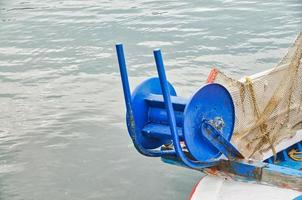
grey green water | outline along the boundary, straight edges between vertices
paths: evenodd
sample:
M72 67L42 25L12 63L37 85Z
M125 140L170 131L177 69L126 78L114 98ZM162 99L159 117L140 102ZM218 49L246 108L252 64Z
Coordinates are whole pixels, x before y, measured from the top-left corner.
M162 48L166 65L168 78L175 86L180 95L187 96L203 84L210 69L214 66L236 78L270 68L279 61L302 28L302 0L253 0L243 1L239 0L181 1L171 0L167 1L149 0L140 1L72 0L61 1L53 0L0 0L0 190L0 200L127 199L135 200L146 199L187 199L192 187L201 177L200 173L164 164L158 159L144 158L135 151L126 131L124 119L125 111L114 47L115 42L124 42L132 87L147 77L156 75L152 53L153 48Z

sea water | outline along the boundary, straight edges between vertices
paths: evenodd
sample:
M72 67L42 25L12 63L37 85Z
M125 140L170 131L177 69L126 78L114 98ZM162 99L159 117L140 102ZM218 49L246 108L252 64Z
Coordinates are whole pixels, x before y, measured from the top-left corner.
M302 29L302 0L277 1L273 0L232 0L190 1L127 0L123 1L107 0L0 0L0 200L70 200L95 199L164 200L171 199L180 200L187 199L193 186L203 175L196 171L163 164L160 159L143 157L136 152L128 135L125 124L125 109L114 46L118 41L124 44L132 89L146 78L157 75L152 53L153 48L161 48L166 66L168 79L175 87L179 95L187 97L203 85L211 68L215 67L235 78L269 69L278 63L298 34Z

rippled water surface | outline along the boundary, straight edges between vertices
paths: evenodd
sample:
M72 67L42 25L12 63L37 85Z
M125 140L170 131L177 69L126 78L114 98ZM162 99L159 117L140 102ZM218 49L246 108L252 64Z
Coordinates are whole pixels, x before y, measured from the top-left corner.
M198 1L170 1L147 0L142 1L70 0L63 1L49 0L0 0L0 190L0 199L6 200L33 199L37 200L70 199L187 199L191 189L201 176L200 173L164 164L158 159L144 158L135 151L127 134L124 121L124 108L120 81L114 48L115 42L124 42L132 88L145 78L156 74L151 50L160 46L163 50L168 76L180 95L188 96L202 84L213 65L236 78L270 68L279 61L302 28L302 0L278 0L254 1L224 0Z

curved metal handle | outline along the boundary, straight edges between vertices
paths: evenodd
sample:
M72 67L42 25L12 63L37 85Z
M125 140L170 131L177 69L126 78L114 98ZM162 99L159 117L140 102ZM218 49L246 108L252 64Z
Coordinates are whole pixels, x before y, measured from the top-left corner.
M179 137L177 133L175 116L171 101L170 93L168 85L166 76L162 57L160 49L157 49L153 51L159 78L164 99L165 106L167 110L168 118L173 141L174 148L178 157L182 160L184 164L191 168L198 169L205 168L217 165L219 161L215 160L211 160L207 162L201 162L195 161L188 159L182 150Z

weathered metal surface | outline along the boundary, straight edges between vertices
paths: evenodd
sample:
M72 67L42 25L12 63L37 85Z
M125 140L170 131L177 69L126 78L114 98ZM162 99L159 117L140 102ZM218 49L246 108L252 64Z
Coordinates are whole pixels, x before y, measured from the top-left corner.
M262 173L262 177L261 181L264 183L268 183L268 184L272 183L277 186L285 188L294 189L299 191L302 192L302 171L296 170L294 170L290 168L280 166L271 164L269 164L269 166L265 168L263 168Z
M202 130L203 136L209 140L215 147L229 159L231 160L236 159L242 159L244 158L242 154L227 140L226 140L220 132L208 121L204 121L201 128Z
M249 180L257 182L261 182L262 170L265 166L266 167L267 164L260 162L254 162L243 160L221 160L220 164L217 166L217 170L224 172L228 174L236 175L237 176L242 177L243 180Z
M198 170L207 174L225 177L227 177L237 181L249 182L253 182L266 185L270 185L277 186L283 188L291 189L296 190L302 192L302 171L297 170L266 163L254 161L240 160L228 160L220 159L217 165L209 168ZM163 162L175 165L184 167L181 161L175 157L171 156L162 158Z

